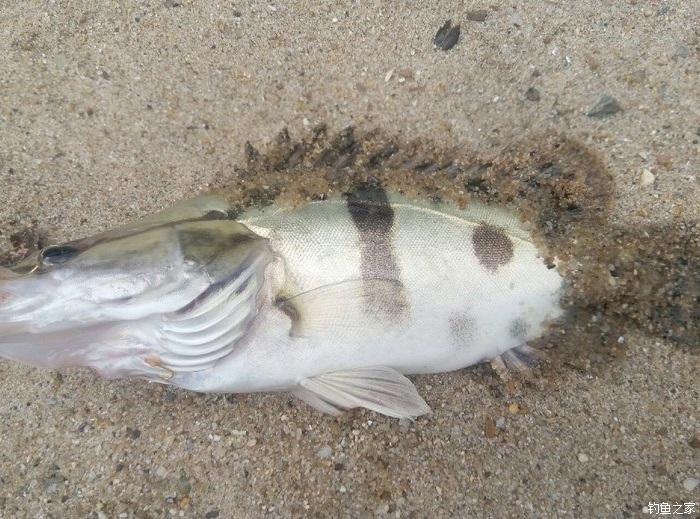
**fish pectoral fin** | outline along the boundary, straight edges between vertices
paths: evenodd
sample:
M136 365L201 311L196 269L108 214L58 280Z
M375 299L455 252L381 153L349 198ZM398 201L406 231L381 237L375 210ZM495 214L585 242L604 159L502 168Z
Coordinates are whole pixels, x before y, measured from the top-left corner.
M358 407L363 407L388 416L413 420L417 417L431 412L430 408L420 395L410 380L392 368L381 366L371 367L340 371L324 374L301 380L299 388L292 392L299 398L318 410L336 416L347 410Z
M291 319L290 335L294 337L306 337L319 334L350 335L356 336L359 332L365 335L372 330L372 326L380 326L382 330L401 321L408 313L408 306L402 284L398 281L389 279L355 279L320 287L288 298L279 298L276 303L277 307Z

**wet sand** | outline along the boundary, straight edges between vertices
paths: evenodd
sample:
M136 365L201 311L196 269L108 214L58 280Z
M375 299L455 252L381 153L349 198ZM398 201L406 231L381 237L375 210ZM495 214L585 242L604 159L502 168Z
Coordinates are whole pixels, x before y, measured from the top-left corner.
M627 2L601 9L597 2L536 2L373 6L354 3L200 4L169 0L101 6L28 1L0 4L0 214L0 250L20 255L30 243L75 239L148 214L204 190L237 183L246 164L245 142L263 151L285 127L294 140L308 139L320 123L336 134L349 126L394 137L404 146L461 151L465 156L504 157L511 144L560 133L578 141L598 156L615 181L609 225L650 226L700 219L698 61L700 14L689 2ZM698 352L633 330L625 336L626 351L604 370L578 363L542 370L534 380L505 384L487 366L413 379L435 414L407 424L359 409L334 420L283 394L221 396L193 394L139 381L105 381L85 371L49 372L0 361L0 439L0 517L299 517L303 516L644 517L648 502L694 503L700 515L700 486L687 490L700 475L700 397ZM458 43L445 51L434 46L433 38L447 20L462 26ZM601 96L614 97L620 109L593 117ZM279 180L291 192L296 178L288 174Z

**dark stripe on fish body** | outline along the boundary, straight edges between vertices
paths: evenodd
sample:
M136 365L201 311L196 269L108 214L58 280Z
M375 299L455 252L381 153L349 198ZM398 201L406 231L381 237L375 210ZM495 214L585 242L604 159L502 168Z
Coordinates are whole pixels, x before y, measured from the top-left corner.
M397 281L397 290L389 294L382 291L375 292L369 287L364 296L371 311L380 311L396 316L398 308L401 315L408 307L408 300L402 284L400 269L396 260L392 237L393 237L394 213L385 190L379 186L366 184L359 187L353 192L346 195L348 211L354 224L358 231L361 258L360 270L364 280L381 279Z
M394 256L392 241L392 230L394 219L394 212L388 200L387 194L381 187L369 186L362 186L354 192L347 195L347 207L353 222L359 232L359 242L361 250L361 271L364 278L399 280L399 269Z

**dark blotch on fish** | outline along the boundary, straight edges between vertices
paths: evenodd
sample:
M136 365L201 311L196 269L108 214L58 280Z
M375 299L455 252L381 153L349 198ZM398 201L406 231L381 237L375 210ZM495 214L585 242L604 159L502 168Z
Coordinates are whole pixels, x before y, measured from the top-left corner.
M474 322L473 318L464 312L450 315L448 319L450 334L457 346L469 346L473 337L474 329Z
M452 48L458 43L460 35L460 25L458 24L452 27L451 20L447 20L443 26L439 29L434 38L434 45L440 49L446 51Z
M513 244L509 237L504 233L502 229L490 225L482 224L474 230L472 237L472 243L475 254L482 265L490 270L494 270L508 263L513 256Z
M510 335L517 339L521 339L526 337L529 329L527 322L520 318L513 321L510 326L509 331Z

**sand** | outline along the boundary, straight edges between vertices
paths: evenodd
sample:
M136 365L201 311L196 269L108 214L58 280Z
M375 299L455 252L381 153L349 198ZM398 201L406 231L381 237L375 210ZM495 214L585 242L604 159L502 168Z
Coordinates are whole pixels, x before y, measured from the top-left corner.
M60 242L109 228L238 178L246 141L263 150L284 127L295 140L307 139L320 123L337 133L349 125L435 148L458 149L470 156L501 157L511 144L558 133L577 140L598 155L615 180L609 225L650 226L700 218L700 116L698 2L582 2L394 3L208 3L177 0L113 3L33 1L0 3L0 250L20 254L29 242ZM193 394L139 381L107 381L84 371L47 372L0 361L0 517L363 517L377 515L397 517L645 517L649 502L696 503L692 518L700 515L700 438L700 393L698 352L640 332L625 334L626 352L605 370L563 365L544 371L533 381L505 385L487 366L414 379L419 390L435 414L407 424L359 409L334 420L283 394L221 396ZM445 51L432 45L434 36L448 19L462 27L458 43ZM620 109L593 118L601 96L614 97Z

